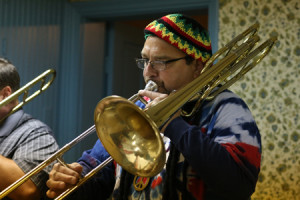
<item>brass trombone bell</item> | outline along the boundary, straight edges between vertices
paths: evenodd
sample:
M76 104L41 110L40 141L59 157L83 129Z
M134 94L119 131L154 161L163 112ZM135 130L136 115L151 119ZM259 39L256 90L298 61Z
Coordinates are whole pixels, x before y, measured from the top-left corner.
M164 166L166 157L165 156L165 151L163 142L158 127L144 111L133 103L124 98L117 96L109 96L100 101L96 107L94 117L94 119L98 136L105 148L109 150L109 153L114 160L130 173L140 176L147 177L152 177L161 171Z

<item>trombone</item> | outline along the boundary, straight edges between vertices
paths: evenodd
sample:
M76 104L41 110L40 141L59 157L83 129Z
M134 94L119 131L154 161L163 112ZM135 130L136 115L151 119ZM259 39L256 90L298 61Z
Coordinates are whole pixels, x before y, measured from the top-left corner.
M68 189L55 199L62 199L72 192L109 163L114 160L127 171L132 174L140 176L149 177L153 176L161 171L165 163L165 152L159 128L164 125L172 115L182 107L186 102L197 99L196 105L191 113L181 113L184 115L192 115L199 107L202 101L206 99L210 100L216 95L231 85L256 65L269 53L277 39L276 37L271 37L258 47L252 50L260 39L257 33L259 26L258 24L254 24L214 54L204 67L200 76L189 83L179 90L169 95L167 98L145 110L143 110L134 104L134 102L118 96L110 96L105 98L98 102L94 112L94 125L45 161L0 193L0 198L2 198L50 163L55 160L59 161L64 152L82 139L96 129L98 137L107 151L111 156L81 179L79 180L78 184ZM216 64L212 65L218 58L219 60Z
M49 165L55 161L57 161L63 165L67 167L69 167L67 165L62 158L62 156L74 146L92 133L95 132L95 125L94 125L92 126L77 137L67 144L60 149L54 154L37 166L30 171L14 183L9 186L2 191L0 193L0 199L2 199L21 185L34 175L38 173ZM80 185L87 181L87 180L99 171L106 165L112 161L112 158L110 158L105 161L98 167L93 170L87 174L84 178L80 179ZM155 91L158 89L156 84L152 81L150 81L146 84L145 88L146 90ZM136 94L129 98L129 100L135 102L139 100L146 104L147 102L142 98L138 95ZM72 192L75 189L73 188Z
M43 92L48 89L54 80L56 75L56 71L53 69L48 69L21 88L16 91L11 95L0 102L0 107L4 106L23 95L22 100L19 104L12 109L4 118L0 119L0 122L10 115L17 111L18 110L23 106L39 95ZM39 89L29 96L29 90L37 84L41 84L40 85ZM45 81L48 80L47 82Z

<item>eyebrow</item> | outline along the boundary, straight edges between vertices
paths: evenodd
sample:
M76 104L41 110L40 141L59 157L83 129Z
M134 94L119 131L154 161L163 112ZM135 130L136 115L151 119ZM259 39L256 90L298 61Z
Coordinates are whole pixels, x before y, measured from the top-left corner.
M171 57L164 55L162 56L154 56L154 60L164 60L171 59ZM142 53L141 52L141 57L144 58L148 58L148 56Z

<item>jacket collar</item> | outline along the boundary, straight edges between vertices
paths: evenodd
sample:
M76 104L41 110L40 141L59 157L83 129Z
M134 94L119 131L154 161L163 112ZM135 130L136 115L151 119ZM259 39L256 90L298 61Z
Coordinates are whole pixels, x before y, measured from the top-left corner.
M17 111L9 116L5 120L1 126L0 124L0 137L8 136L16 127L18 124L24 113L25 112L21 109Z

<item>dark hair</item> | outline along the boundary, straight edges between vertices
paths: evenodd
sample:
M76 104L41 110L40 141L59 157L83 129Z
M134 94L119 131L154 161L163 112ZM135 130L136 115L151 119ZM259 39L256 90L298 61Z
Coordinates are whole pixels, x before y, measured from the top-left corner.
M10 86L13 92L19 89L20 87L20 77L18 72L15 66L7 60L2 58L0 58L0 89L2 89L7 86Z

